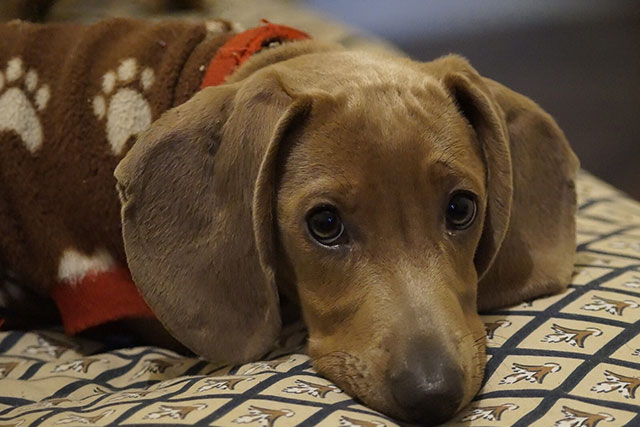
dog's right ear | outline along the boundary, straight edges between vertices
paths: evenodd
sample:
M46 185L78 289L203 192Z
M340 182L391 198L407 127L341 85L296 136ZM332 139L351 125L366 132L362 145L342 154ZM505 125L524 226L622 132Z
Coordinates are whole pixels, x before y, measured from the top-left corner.
M475 255L475 262L479 278L478 289L478 309L485 310L510 305L540 296L559 292L566 288L571 276L575 251L575 214L576 210L575 181L579 163L563 133L553 119L531 100L481 76L461 57L450 55L424 65L428 71L439 79L452 96L459 110L473 128L484 151L488 194L482 236Z
M270 228L254 222L256 191L273 191L256 184L267 147L293 99L273 84L271 88L258 85L246 91L246 82L241 82L204 89L184 104L167 112L142 135L115 171L122 202L123 235L128 264L135 283L158 318L172 335L199 355L216 362L241 363L261 356L273 346L280 331L280 318L278 296L268 254L259 253L268 249Z
M475 256L476 269L480 278L486 274L497 256L509 228L513 194L513 173L507 131L497 105L479 75L462 56L450 55L425 64L426 69L440 80L453 99L459 111L469 123L473 129L483 152L486 170L487 198L482 235Z

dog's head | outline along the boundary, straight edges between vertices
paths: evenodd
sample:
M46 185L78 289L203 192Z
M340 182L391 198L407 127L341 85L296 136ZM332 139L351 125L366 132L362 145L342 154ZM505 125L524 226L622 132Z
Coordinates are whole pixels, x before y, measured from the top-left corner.
M256 359L272 346L280 330L278 291L297 297L310 334L309 351L317 370L374 408L409 421L442 422L470 400L480 387L484 364L484 329L477 312L477 282L493 261L508 228L512 194L512 170L504 122L481 78L464 60L453 58L430 64L337 51L299 56L258 70L237 81L201 91L188 102L166 113L142 136L116 170L122 201L123 232L128 261L134 280L161 321L174 336L198 354L217 361L240 362Z

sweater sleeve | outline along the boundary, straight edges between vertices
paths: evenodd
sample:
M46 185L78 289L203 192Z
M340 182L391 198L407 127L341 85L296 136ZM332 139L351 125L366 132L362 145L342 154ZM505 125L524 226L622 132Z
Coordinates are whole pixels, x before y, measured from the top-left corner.
M112 278L122 292L136 292L128 274L121 235L120 210L113 174L116 165L143 131L166 110L187 99L199 88L206 66L229 29L213 36L204 23L169 21L157 23L127 19L112 19L92 25L60 24L34 24L18 21L0 25L0 260L40 294L68 293L64 286L78 289L80 283L88 280L95 284L96 274ZM89 326L99 320L94 319L81 327Z

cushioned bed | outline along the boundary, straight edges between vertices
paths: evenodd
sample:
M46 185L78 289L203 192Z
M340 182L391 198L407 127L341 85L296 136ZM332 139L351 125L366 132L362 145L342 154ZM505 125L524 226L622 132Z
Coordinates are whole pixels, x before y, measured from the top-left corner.
M463 410L450 425L515 426L603 426L640 425L640 220L640 204L584 172L579 178L578 255L571 287L564 293L483 315L487 333L488 361L484 386L470 407ZM314 372L303 352L304 336L301 327L292 327L278 349L263 361L236 367L215 366L197 358L183 357L162 348L134 347L104 350L118 346L114 339L98 342L69 338L54 330L22 332L14 331L0 333L0 425L145 425L168 424L281 426L307 424L346 426L394 426L394 421L363 406Z

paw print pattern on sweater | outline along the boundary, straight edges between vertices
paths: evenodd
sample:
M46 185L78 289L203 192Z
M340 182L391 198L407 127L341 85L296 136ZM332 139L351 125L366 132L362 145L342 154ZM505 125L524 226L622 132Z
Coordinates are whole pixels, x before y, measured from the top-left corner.
M42 145L44 137L39 114L45 109L49 101L50 95L49 85L40 85L38 74L33 68L25 72L23 61L20 57L14 57L8 61L4 72L0 70L0 132L11 131L16 133L31 153L35 153Z
M123 151L128 140L132 137L137 136L148 128L152 121L152 112L148 101L144 95L154 83L154 71L148 67L141 70L135 58L128 58L121 61L117 69L108 71L103 75L102 84L102 92L93 98L93 111L98 120L105 120L106 134L113 154L120 155Z

